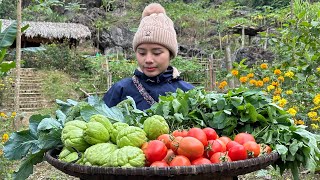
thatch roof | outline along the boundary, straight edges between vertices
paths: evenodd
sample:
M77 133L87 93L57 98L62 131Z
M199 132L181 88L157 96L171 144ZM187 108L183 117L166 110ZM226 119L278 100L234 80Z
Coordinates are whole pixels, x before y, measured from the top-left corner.
M29 24L29 28L24 32L23 33L24 36L28 38L38 38L38 37L50 39L61 39L66 38L81 39L89 37L91 37L91 33L88 27L84 25L76 23L63 23L43 22L23 21L22 26ZM2 26L1 31L2 31L8 27L8 26L15 21L11 20L0 19L1 23L2 21Z

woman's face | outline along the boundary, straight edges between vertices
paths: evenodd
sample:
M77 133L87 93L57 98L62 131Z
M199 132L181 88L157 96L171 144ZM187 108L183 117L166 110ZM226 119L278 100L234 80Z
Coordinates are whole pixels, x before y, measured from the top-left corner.
M165 71L168 68L170 60L170 52L168 49L161 45L152 43L143 43L138 46L136 52L136 57L140 68L145 75L149 77L153 77L158 75Z

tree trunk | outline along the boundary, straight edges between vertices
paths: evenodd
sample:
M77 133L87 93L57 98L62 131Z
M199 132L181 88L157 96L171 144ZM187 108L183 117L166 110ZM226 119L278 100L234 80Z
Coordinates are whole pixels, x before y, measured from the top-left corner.
M17 3L17 26L16 45L16 72L15 89L14 108L15 112L19 113L20 111L20 101L19 97L20 85L21 63L20 65L21 57L21 12L22 0L18 0ZM17 119L15 117L15 120L13 120L13 127L15 131L16 129L16 121ZM20 117L18 116L17 116L16 117Z
M232 64L231 53L230 44L227 44L225 48L225 54L226 66L229 73L232 69ZM230 80L229 81L229 86L230 88L234 88L235 87L234 82L234 80L232 79Z

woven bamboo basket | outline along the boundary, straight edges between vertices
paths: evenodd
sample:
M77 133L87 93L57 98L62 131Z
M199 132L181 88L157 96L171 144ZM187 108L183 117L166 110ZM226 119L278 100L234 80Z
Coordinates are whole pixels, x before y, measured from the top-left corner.
M166 180L170 179L179 180L189 180L224 179L234 179L235 177L262 169L272 164L279 159L279 154L276 152L254 158L232 162L227 162L216 164L212 164L192 166L168 167L149 167L131 168L109 167L87 166L63 162L57 159L57 155L61 152L57 149L53 149L48 151L45 156L47 162L54 166L56 168L69 175L77 177L81 179L96 180L118 180L122 179L131 180Z

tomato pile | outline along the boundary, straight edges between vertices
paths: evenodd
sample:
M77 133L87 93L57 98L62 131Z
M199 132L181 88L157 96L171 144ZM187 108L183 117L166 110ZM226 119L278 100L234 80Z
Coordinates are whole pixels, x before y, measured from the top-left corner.
M226 136L219 136L214 129L209 127L203 129L195 127L188 130L176 130L169 134L162 134L157 139L146 142L141 147L146 157L147 162L146 165L152 167L184 166L229 162L258 157L258 156L271 153L272 149L266 144L258 144L253 135L245 132L239 133L232 139Z

